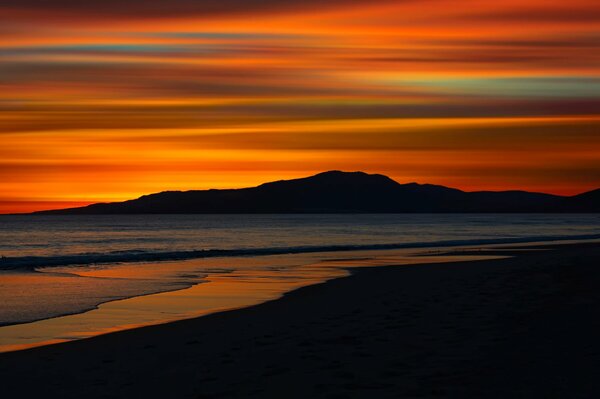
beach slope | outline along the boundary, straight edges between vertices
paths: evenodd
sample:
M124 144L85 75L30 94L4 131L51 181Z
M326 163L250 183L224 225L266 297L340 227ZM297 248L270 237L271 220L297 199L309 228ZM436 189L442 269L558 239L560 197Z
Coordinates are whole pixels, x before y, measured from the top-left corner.
M600 244L574 244L536 249L501 251L497 253L516 256L505 259L425 265L358 269L350 276L299 289L280 299L249 308L188 320L120 332L84 340L0 355L0 369L3 397L88 398L436 398L448 397L525 398L595 398L600 391L600 345L597 340L600 335L600 289Z

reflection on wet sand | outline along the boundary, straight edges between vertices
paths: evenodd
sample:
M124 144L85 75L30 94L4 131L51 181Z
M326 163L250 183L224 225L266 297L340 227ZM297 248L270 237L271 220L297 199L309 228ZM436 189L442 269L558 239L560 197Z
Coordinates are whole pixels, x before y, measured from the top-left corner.
M321 282L348 274L348 268L361 267L446 262L467 259L489 259L493 256L440 256L430 249L426 251L406 250L353 252L342 255L331 253L273 256L231 259L210 259L137 265L117 265L110 267L53 269L51 273L37 273L26 277L28 283L35 281L43 288L42 279L83 279L85 289L98 289L102 304L92 310L82 313L51 318L30 323L8 326L0 328L0 351L9 351L85 338L115 331L199 316L220 311L248 306L280 297L284 293L303 286ZM146 288L149 282L158 282L171 291L152 294L141 293L134 297L109 301L100 293L108 280L112 289L115 282L134 291L141 283ZM228 262L235 262L235 267L227 267Z

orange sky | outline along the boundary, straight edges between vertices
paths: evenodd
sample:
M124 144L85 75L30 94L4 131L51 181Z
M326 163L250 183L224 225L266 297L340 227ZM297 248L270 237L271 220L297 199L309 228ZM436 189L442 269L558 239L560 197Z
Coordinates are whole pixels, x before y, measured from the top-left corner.
M6 0L0 3L0 212L17 212L131 198L147 193L166 190L248 186L271 180L304 176L329 169L361 170L386 174L400 182L427 182L466 189L521 189L572 194L600 187L600 3L595 0L545 0L489 2L470 0L413 0L397 1L336 0L328 1L223 0L219 2L183 0L108 0L101 2L22 0Z

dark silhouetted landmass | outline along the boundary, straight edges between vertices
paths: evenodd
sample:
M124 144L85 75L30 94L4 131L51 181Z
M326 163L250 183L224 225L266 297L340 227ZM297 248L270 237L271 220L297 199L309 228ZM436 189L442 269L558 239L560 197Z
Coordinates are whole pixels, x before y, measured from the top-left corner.
M568 210L583 212L600 212L600 188L595 190L584 193L571 197L566 198L564 208Z
M251 188L217 190L171 191L145 195L137 199L122 202L93 204L85 207L36 212L38 214L163 214L284 213L408 213L513 212L600 212L600 190L569 197L521 191L511 191L493 192L489 191L469 192L437 185L411 183L402 185L383 175L358 172L329 171L305 178L267 183Z

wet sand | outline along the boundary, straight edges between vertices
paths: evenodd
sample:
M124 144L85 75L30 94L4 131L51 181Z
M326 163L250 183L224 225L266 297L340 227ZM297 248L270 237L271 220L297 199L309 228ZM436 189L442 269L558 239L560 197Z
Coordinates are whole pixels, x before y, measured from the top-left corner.
M110 398L164 397L181 398L395 398L452 397L533 398L591 398L600 393L600 343L600 320L597 316L600 303L600 244L576 244L505 251L486 251L486 255L516 255L506 259L393 267L358 268L350 276L298 289L273 302L198 318L114 333L83 340L0 355L0 377L3 397Z
M117 331L193 318L221 311L247 307L278 298L285 293L301 287L348 275L348 268L431 263L494 257L485 256L431 256L432 251L411 250L359 251L346 252L341 259L338 253L325 253L281 255L241 258L204 259L146 264L104 265L99 268L66 268L62 271L38 272L0 276L0 318L11 315L16 319L34 316L39 312L52 315L33 322L0 327L0 353L86 338Z

